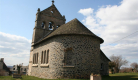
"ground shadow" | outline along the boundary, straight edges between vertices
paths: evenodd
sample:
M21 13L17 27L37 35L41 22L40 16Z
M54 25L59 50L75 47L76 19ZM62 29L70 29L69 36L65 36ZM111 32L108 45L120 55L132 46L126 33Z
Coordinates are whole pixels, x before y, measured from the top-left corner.
M132 75L128 76L130 75L125 75L127 76L104 76L103 75L102 80L138 80L138 76Z

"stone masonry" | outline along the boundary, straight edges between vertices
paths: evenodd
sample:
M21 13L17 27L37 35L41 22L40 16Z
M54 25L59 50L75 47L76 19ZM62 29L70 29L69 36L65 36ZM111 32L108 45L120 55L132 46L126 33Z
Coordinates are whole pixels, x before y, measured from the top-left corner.
M50 79L65 78L89 78L89 77L91 73L95 73L97 74L101 72L99 72L100 66L100 59L99 61L100 55L100 42L99 40L94 38L95 37L88 36L74 35L71 35L67 36L58 36L48 40L38 45L34 46L34 53L39 53L38 62L38 66L36 67L32 67L31 74L32 76L36 76L37 77ZM41 52L49 49L49 60L48 67L41 67ZM70 55L72 58L72 65L64 65L65 49L67 49L68 48L72 48L72 52L74 52Z
M64 22L66 21L65 16L62 16L55 6L53 1L52 0L52 5L46 9L42 11L41 12L39 8L38 11L37 10L35 25L33 33L32 43L31 47L30 54L29 66L28 75L33 76L35 76L41 78L52 79L56 79L60 78L62 79L67 78L71 78L80 79L78 78L84 79L88 79L90 78L90 74L94 74L109 75L108 70L108 62L110 61L104 54L101 50L100 48L100 44L104 42L104 40L96 35L84 26L81 22L76 19L71 20L70 22L66 23Z

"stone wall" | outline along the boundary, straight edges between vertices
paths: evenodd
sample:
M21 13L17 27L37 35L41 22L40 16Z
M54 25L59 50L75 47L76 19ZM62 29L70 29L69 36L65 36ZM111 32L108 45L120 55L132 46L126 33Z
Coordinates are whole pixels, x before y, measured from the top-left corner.
M3 69L3 62L0 61L0 69Z
M90 74L92 73L99 74L100 72L100 40L94 37L89 36L75 35L63 35L61 36L57 36L45 41L38 44L34 46L33 54L34 53L39 53L38 62L38 66L32 66L31 69L31 76L35 76L37 77L50 79L67 78L81 78L85 79L90 78ZM42 51L48 50L49 48L49 62L47 66L41 66L41 55ZM67 50L71 50L72 53L71 54L67 54L71 57L71 65L66 65L66 60L64 60L69 58L65 58L66 51L69 51Z
M1 58L0 61L0 69L3 69L3 66L4 58Z
M103 75L109 75L108 63L109 61L104 54L105 53L101 53L100 60L101 58L101 62L103 65L103 69L100 70L100 74Z
M54 5L42 11L38 11L36 15L35 27L33 33L33 37L32 42L35 43L36 42L51 32L52 30L49 30L49 22L52 22L53 30L58 29L57 28L57 26L60 26L66 23L64 22L66 21L64 16L61 15ZM42 28L42 23L44 23L44 28ZM53 13L50 12L53 11Z

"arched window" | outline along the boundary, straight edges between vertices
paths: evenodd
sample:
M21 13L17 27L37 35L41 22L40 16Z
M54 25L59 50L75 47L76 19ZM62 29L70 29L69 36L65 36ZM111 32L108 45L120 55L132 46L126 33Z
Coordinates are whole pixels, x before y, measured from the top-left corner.
M35 54L33 54L33 64L35 64Z
M53 22L49 22L49 27L48 25L49 29L49 30L53 30L54 26Z
M43 62L43 52L42 50L41 57L41 65Z
M44 63L46 63L46 49L44 52Z
M53 14L54 13L52 9L51 13Z
M33 56L33 64L38 64L38 53L34 53Z
M42 50L41 59L41 64L48 64L49 60L49 50L45 51L47 50L43 51Z
M38 64L38 60L39 54L37 52L37 59L36 63Z
M47 50L46 62L47 65L49 61L49 50Z
M73 65L72 58L73 60L73 54L74 56L72 49L73 48L69 48L65 49L64 61L65 59L64 65L71 66Z
M57 25L57 28L61 26L59 25Z
M42 22L41 26L44 30L45 26L45 22Z
M103 70L103 66L104 67L102 62L101 65L101 70Z

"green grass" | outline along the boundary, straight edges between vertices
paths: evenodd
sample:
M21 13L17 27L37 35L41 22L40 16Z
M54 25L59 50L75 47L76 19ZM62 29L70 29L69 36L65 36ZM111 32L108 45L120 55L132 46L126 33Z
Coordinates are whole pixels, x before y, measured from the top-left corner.
M104 76L103 75L102 80L138 80L138 73L118 73L114 74L110 74L109 76Z
M102 77L102 80L138 80L138 73L116 73L116 74L110 74L109 76L104 76ZM33 76L22 76L22 78L21 79L12 78L12 76L0 76L0 80L48 80L48 79L41 79L41 78L33 77ZM89 80L89 79L66 79L66 80ZM56 80L64 80L64 79L56 79ZM49 79L50 80L50 79Z

